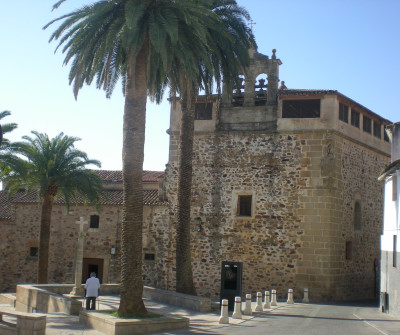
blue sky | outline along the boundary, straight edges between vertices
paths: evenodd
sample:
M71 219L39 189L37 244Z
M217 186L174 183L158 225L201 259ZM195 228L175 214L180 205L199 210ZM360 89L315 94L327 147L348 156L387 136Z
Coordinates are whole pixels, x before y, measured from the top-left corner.
M400 120L397 102L400 73L400 0L283 0L279 1L259 0L238 0L239 4L247 8L255 24L253 28L260 52L270 56L273 48L277 49L277 56L284 63L280 68L280 79L285 81L288 88L316 89L334 89L358 102L383 117L395 122ZM1 0L0 23L1 56L0 69L0 110L10 110L12 114L6 121L18 123L19 127L9 139L17 140L35 130L54 136L61 132L68 135L80 137L77 147L87 152L90 158L101 160L103 169L121 169L123 96L118 86L110 100L106 99L104 92L87 86L81 90L77 102L73 96L72 89L68 83L69 66L63 66L63 56L61 52L54 53L56 43L47 43L53 27L43 32L42 27L51 20L90 1L69 0L56 11L50 12L54 1L47 0L19 2ZM147 113L146 139L144 168L150 170L163 170L168 159L169 103L165 101L160 105L148 104Z

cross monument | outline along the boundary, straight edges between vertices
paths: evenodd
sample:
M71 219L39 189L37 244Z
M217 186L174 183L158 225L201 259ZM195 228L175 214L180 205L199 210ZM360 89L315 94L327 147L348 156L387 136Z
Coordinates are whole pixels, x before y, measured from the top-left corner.
M82 279L83 256L83 249L84 241L86 234L83 230L85 224L89 224L87 223L89 222L84 220L84 217L80 217L80 220L75 222L75 223L80 225L80 229L78 235L78 243L75 261L75 285L71 292L70 293L71 296L84 296L84 290L81 283Z

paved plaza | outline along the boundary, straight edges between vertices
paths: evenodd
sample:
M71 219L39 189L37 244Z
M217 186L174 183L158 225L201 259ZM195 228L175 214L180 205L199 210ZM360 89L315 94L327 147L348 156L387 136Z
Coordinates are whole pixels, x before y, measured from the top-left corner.
M163 304L145 299L145 303L148 309L155 312L166 314L174 314L191 318L189 329L171 331L156 334L244 334L249 335L270 334L294 335L299 334L316 335L327 334L354 335L358 334L367 335L379 335L400 334L400 320L383 313L377 307L363 306L333 305L321 304L309 304L297 303L293 305L282 303L270 310L255 313L250 316L243 315L243 319L229 319L230 324L222 325L218 323L220 315L218 311L207 313L198 313L174 306ZM47 314L47 335L100 335L104 333L83 327L79 322L79 317L57 313ZM100 310L118 308L119 296L101 296L100 301ZM255 303L252 304L254 311Z

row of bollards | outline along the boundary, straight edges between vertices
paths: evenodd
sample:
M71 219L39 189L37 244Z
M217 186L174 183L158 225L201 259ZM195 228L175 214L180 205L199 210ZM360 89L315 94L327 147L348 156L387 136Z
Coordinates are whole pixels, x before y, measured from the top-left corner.
M265 309L269 309L273 306L277 306L276 290L272 290L270 291L265 291L264 304L262 300L262 292L257 292L255 312L261 312ZM221 305L221 315L219 321L220 324L229 324L228 309L228 300L223 298ZM234 310L232 316L233 319L242 319L242 304L241 297L235 297ZM246 315L252 315L251 298L252 298L251 294L246 294L245 309L244 307L243 314ZM293 289L288 289L288 295L287 304L294 304ZM308 290L306 287L304 290L304 297L302 301L304 304L309 302L308 294Z

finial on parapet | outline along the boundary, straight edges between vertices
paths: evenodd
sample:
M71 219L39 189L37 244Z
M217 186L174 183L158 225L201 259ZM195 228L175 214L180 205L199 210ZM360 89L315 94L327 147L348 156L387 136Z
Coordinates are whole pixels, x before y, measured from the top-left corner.
M276 49L272 49L272 57L270 58L275 59L276 59Z
M286 84L285 86L285 81L281 81L281 83L278 89L281 89L279 90L283 89L287 89Z

